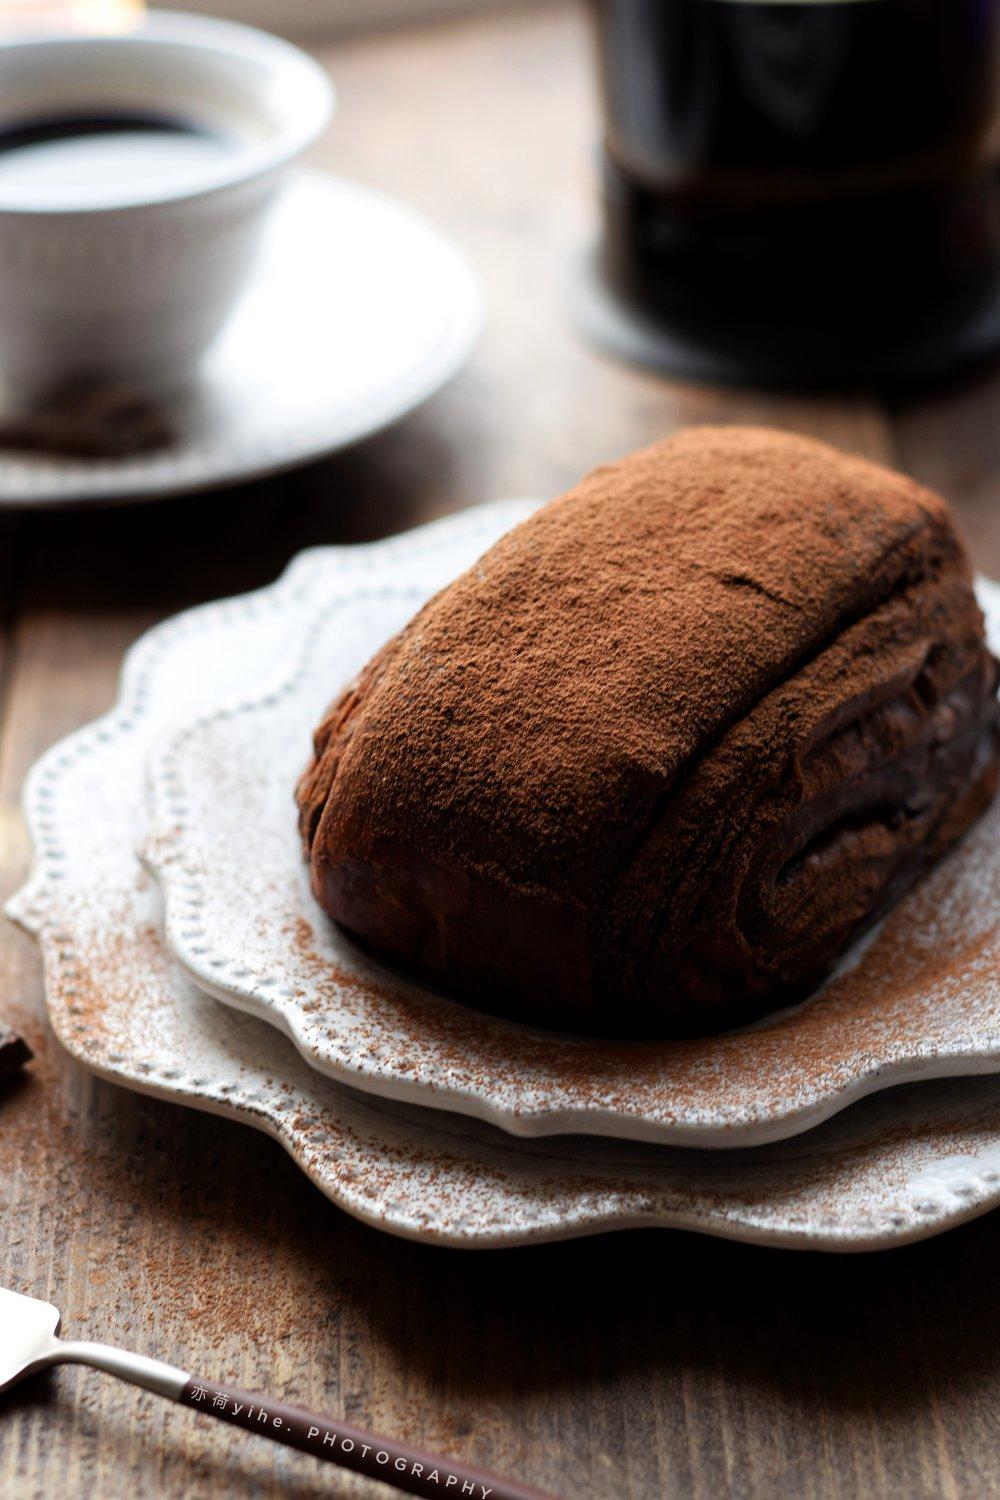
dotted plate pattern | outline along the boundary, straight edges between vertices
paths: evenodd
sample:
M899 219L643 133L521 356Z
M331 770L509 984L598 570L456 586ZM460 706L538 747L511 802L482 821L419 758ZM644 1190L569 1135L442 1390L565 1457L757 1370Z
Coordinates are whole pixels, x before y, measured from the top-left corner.
M881 1248L929 1236L1000 1204L1000 1081L987 1079L927 1084L882 1095L794 1141L730 1154L604 1140L515 1140L483 1123L436 1110L389 1104L337 1084L312 1070L274 1028L204 995L177 970L163 940L159 894L131 851L145 818L145 767L151 745L179 718L201 713L224 692L248 692L287 650L277 626L296 602L308 608L317 574L345 585L365 579L391 586L402 552L412 581L412 552L419 543L431 586L437 558L464 540L480 545L482 527L512 522L523 506L435 524L413 536L362 549L329 549L303 554L274 588L186 613L150 632L128 653L117 708L52 748L33 769L25 787L25 813L36 850L33 872L7 913L37 935L42 948L50 1019L61 1042L80 1064L120 1085L247 1123L275 1137L322 1192L346 1210L381 1229L426 1242L464 1247L516 1245L626 1227L682 1227L765 1244L844 1251Z
M1000 1070L1000 807L994 807L957 852L916 889L811 1001L741 1032L693 1041L613 1044L534 1031L483 1015L403 980L364 955L326 917L312 898L296 832L292 789L308 755L311 732L333 695L436 587L449 565L456 574L512 515L490 511L473 546L437 547L438 575L431 587L423 577L422 543L414 540L411 569L403 549L393 578L346 581L335 560L310 575L311 602L274 615L291 646L279 676L251 697L232 698L183 726L152 758L150 770L151 836L143 855L165 892L167 945L198 987L282 1028L318 1071L367 1092L477 1116L522 1137L579 1133L711 1147L746 1147L799 1134L871 1092L911 1080ZM995 606L1000 590L983 581L982 600ZM992 608L993 628L1000 633L1000 609Z

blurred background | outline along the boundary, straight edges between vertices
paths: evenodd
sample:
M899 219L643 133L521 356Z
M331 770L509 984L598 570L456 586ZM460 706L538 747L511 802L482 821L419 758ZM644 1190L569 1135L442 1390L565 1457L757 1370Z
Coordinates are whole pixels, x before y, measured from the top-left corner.
M218 0L212 4L200 4L195 0L179 0L167 9L220 16L298 38L321 38L349 30L429 17L433 18L497 6L496 0ZM50 23L61 23L74 14L89 13L92 24L106 25L141 8L141 0L78 0L75 5L64 0L6 0L3 7L9 21L37 20L41 15Z

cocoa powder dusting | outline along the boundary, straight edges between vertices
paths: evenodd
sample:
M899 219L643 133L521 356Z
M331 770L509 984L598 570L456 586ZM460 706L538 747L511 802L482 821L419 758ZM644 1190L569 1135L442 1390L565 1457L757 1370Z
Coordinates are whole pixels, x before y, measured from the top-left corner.
M996 665L985 647L967 559L945 502L906 478L806 439L757 429L695 429L597 472L507 535L376 655L316 731L316 757L298 792L315 896L371 949L465 1000L567 1030L648 1033L706 1031L749 1019L813 987L839 954L968 828L994 795L998 757Z

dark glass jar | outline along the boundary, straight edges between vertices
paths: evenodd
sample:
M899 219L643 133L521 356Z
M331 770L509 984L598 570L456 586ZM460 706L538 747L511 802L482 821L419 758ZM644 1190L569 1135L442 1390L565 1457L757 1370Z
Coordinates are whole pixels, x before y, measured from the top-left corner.
M664 363L693 372L832 381L925 376L1000 345L1000 197L996 125L999 0L595 0L599 65L605 122L600 280L625 315L643 320L647 338L665 350Z

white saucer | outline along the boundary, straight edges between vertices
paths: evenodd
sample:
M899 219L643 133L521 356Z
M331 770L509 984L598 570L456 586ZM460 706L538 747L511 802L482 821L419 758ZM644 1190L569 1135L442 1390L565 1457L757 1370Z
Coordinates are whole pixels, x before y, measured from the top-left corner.
M916 1079L1000 1071L1000 802L995 804L957 850L922 882L809 1002L746 1030L701 1039L622 1043L558 1036L505 1022L406 982L362 954L327 918L312 898L295 824L292 790L326 705L419 606L532 508L529 501L480 508L393 539L390 565L384 546L314 550L258 598L271 617L270 655L282 646L280 675L240 698L229 687L213 709L179 730L150 758L151 836L144 854L166 894L166 943L196 986L284 1029L315 1069L367 1092L483 1118L520 1137L582 1133L701 1147L745 1147L799 1134L867 1094ZM1000 643L1000 589L982 579L978 586L994 644Z
M325 455L378 431L426 400L457 371L472 349L480 326L480 295L464 259L448 241L409 210L368 189L318 173L297 174L271 213L255 278L207 358L194 387L165 407L165 417L178 435L173 446L130 459L107 461L0 451L0 507L56 506L98 500L149 499L249 480Z
M431 1109L389 1104L324 1078L272 1027L208 998L179 973L163 943L157 890L131 851L144 820L144 768L150 743L179 715L189 716L217 701L222 687L249 693L262 672L275 669L285 646L274 634L274 590L189 611L152 631L129 653L117 708L48 751L29 776L24 803L36 854L31 878L8 911L40 937L49 1012L57 1037L80 1064L121 1085L252 1125L273 1135L324 1193L348 1212L382 1229L431 1244L473 1247L511 1246L628 1227L671 1225L764 1244L839 1251L884 1248L936 1234L1000 1204L1000 1080L974 1078L883 1093L795 1141L737 1152L705 1152L591 1139L516 1140L479 1121ZM375 548L339 550L342 569L398 573L399 544L392 540ZM299 562L300 584L314 563L330 567L329 549Z

